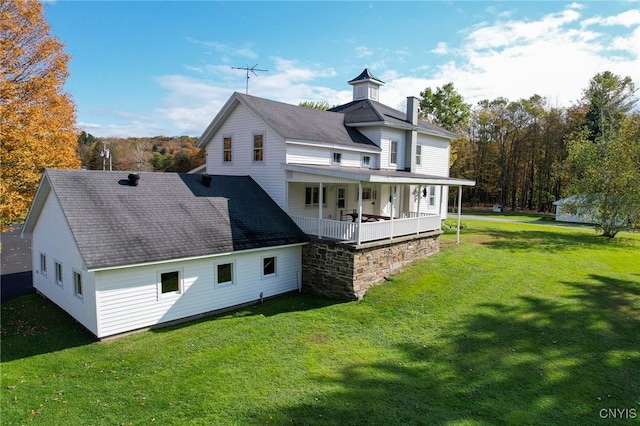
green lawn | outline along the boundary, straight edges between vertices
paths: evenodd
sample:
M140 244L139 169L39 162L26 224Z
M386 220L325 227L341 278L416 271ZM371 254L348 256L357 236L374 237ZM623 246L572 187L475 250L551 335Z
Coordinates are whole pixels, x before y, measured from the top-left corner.
M493 424L599 424L601 410L620 409L640 420L640 235L622 234L612 240L595 236L594 231L534 224L468 221L462 232L460 245L454 245L455 233L443 235L443 252L414 266L372 290L362 301L345 303L298 294L288 295L229 314L104 342L95 342L64 314L37 296L27 296L2 305L2 424L92 425L147 424L318 424L322 425Z

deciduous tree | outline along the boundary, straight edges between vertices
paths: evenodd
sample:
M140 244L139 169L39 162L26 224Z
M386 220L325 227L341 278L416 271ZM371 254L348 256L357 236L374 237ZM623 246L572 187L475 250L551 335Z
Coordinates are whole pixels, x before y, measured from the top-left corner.
M575 196L574 201L566 205L568 212L587 211L591 213L597 229L601 230L603 236L613 238L621 230L640 228L640 145L640 115L627 113L635 101L633 85L629 77L623 78L606 72L597 75L591 80L590 87L584 91L584 101L587 105L587 111L585 125L573 134L569 143L569 153L566 166L572 177L570 188Z
M24 220L44 168L79 168L79 161L76 151L78 133L75 127L75 108L72 99L63 90L63 85L68 75L67 68L68 57L63 50L63 44L49 33L49 27L44 18L42 4L35 0L0 0L0 155L2 178L0 185L0 226L3 227Z

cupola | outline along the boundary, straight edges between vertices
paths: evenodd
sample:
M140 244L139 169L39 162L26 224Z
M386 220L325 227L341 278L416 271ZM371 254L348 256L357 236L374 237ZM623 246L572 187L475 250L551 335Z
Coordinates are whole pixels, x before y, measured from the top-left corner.
M379 87L385 84L384 82L378 79L370 72L368 68L365 68L360 75L347 83L353 86L353 101L367 99L379 101Z

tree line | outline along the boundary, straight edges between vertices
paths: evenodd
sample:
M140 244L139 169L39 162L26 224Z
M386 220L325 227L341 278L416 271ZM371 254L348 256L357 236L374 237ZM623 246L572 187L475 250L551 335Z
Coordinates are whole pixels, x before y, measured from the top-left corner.
M637 106L636 89L631 78L605 71L594 76L575 104L568 107L553 106L547 98L537 95L514 101L501 97L479 101L475 106L468 105L450 82L437 89L426 88L420 95L420 113L422 117L462 136L452 144L451 175L477 181L476 185L465 192L463 201L468 205L484 205L499 204L510 210L532 210L540 212L552 212L554 201L572 195L580 195L566 207L571 211L589 209L593 211L597 226L607 236L613 237L620 229L640 228L640 116Z
M174 137L158 136L150 137L108 138L95 137L87 132L82 131L78 138L77 150L81 163L81 167L90 170L117 170L140 171L173 172L185 173L198 167L205 163L205 150L195 146L198 138L186 136Z

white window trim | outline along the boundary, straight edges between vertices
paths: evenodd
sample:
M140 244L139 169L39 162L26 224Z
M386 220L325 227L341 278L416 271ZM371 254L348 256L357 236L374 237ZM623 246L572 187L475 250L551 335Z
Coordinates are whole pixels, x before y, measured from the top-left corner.
M279 276L278 275L278 257L274 255L266 255L261 257L261 267L262 269L261 274L261 278L263 279L267 279L275 277ZM273 258L274 260L274 273L270 274L265 274L264 271L264 260L269 258Z
M59 260L54 259L54 280L55 284L62 288L64 287L64 270L62 262L58 261ZM60 268L60 274L58 274L58 265Z
M265 132L254 132L253 134L251 143L252 143L251 155L252 163L259 164L264 164L265 162L266 148L265 150L266 143ZM255 136L262 136L262 160L255 160ZM233 155L232 158L233 160Z
M39 256L39 274L46 278L47 276L47 257L46 253L40 251Z
M363 155L361 159L361 167L366 168L371 168L371 161L372 159L370 155ZM367 164L365 164L365 158L367 158L369 159L369 163Z
M332 151L331 156L331 164L334 165L342 165L342 152ZM338 159L338 161L336 161L336 156Z
M397 165L398 163L398 158L399 142L396 140L390 140L389 143L389 164L392 165ZM392 161L393 147L394 142L396 147L395 152L395 161L396 162Z
M184 292L184 279L183 268L165 268L157 271L157 290L158 300L169 298L173 298L178 297ZM170 292L162 293L162 274L170 273L173 272L178 272L178 290Z
M73 285L73 290L74 296L80 300L83 300L83 297L85 289L85 285L84 280L82 274L82 272L77 270L74 268L72 269ZM77 292L77 287L76 276L79 276L80 278L81 293Z
M233 165L234 154L233 150L234 144L234 135L230 134L227 134L222 136L221 154L221 164L224 165ZM230 147L231 155L231 161L225 161L225 151L224 142L226 138L230 138L231 140L231 149Z
M214 263L214 288L223 288L235 286L237 282L236 277L236 261L222 261ZM221 265L225 265L227 264L231 264L232 271L231 272L231 281L227 282L219 283L218 280L218 267Z
M304 195L305 208L307 208L318 207L320 203L319 204L320 196L320 187L318 186L305 186ZM307 188L311 188L311 203L307 204L306 201L306 190ZM315 189L318 194L318 203L314 203L313 200L313 194ZM322 198L323 204L322 202L323 207L327 207L327 196L323 197ZM323 191L326 195L327 191L327 187L323 185Z
M417 166L421 166L422 164L422 146L420 145L416 145L416 164Z

